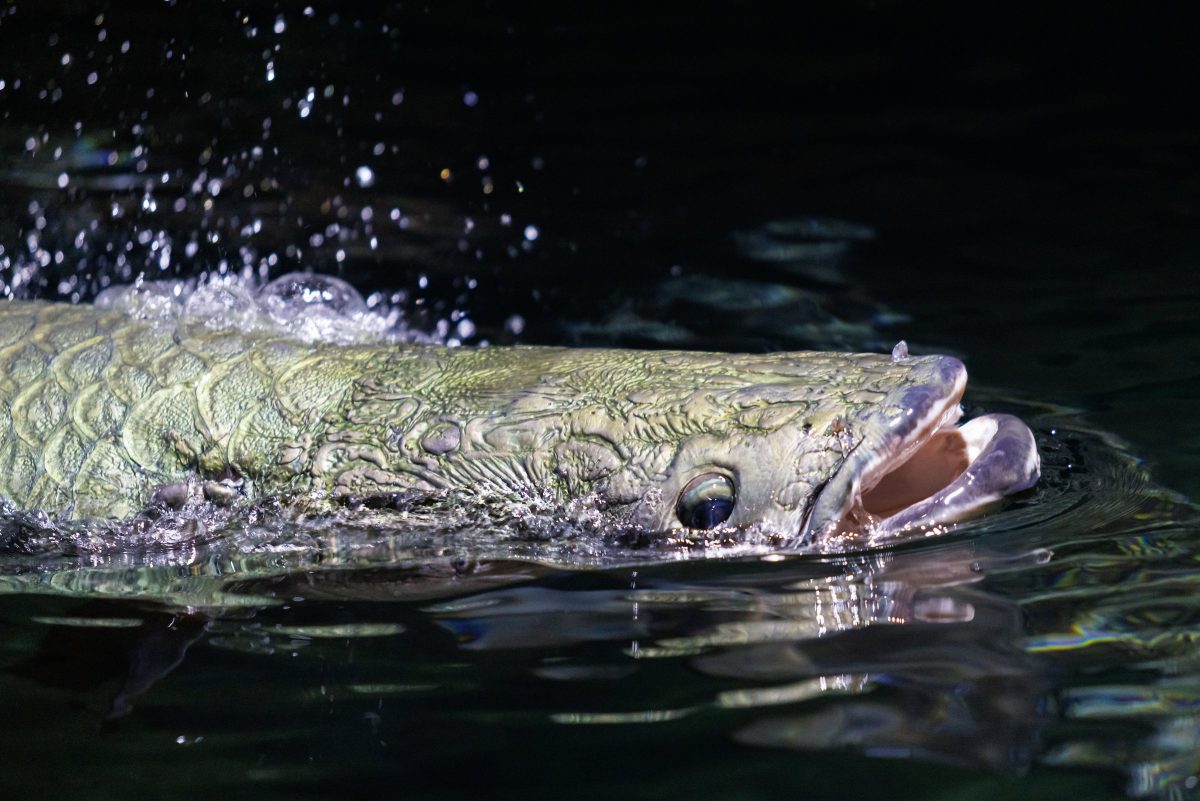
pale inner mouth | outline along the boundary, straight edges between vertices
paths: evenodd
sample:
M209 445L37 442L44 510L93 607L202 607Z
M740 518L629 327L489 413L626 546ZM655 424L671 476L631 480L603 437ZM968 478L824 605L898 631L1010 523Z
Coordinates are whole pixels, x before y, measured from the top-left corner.
M956 426L960 412L956 400L949 405L937 423L905 441L893 453L882 452L862 474L842 520L841 531L866 533L872 540L881 542L897 533L919 531L934 533L945 530L946 526L979 511L1003 497L1033 486L1039 478L1040 464L1032 432L1017 418L1002 414L985 415Z
M986 416L955 427L953 419L925 438L912 444L916 447L901 452L864 477L859 501L863 510L874 518L887 518L937 494L965 473L997 432L997 422Z
M944 369L944 374L954 374L953 381L914 389L905 401L906 410L888 419L873 418L864 438L822 490L801 527L800 539L825 547L840 540L857 545L890 543L895 535L913 533L930 535L945 531L949 525L979 511L1003 497L1035 486L1040 474L1040 462L1032 430L1017 418L1006 414L987 414L958 425L962 412L959 402L967 385L965 371L959 363L957 370Z

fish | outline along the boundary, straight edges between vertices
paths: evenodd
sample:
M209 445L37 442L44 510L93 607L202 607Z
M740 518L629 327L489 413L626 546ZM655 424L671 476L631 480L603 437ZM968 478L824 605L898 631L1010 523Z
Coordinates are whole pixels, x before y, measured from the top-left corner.
M749 529L767 533L785 548L817 552L943 530L1004 497L1034 487L1041 471L1036 441L1029 427L1013 415L985 414L961 423L966 370L956 357L931 355L798 352L754 354L536 346L458 347L419 343L322 341L228 320L136 313L118 303L76 304L13 300L0 304L0 494L12 510L40 510L56 520L128 519L149 508L179 508L198 500L221 504L278 496L304 509L451 493L476 500L549 501L566 511L584 506L604 526L680 541Z

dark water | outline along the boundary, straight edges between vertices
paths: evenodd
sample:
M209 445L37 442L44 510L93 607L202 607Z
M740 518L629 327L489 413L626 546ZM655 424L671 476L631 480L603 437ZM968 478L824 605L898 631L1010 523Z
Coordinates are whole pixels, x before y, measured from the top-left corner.
M1194 798L1200 768L1200 623L1197 588L1200 364L1200 130L1191 118L1194 20L1165 14L1130 17L1124 5L1017 10L1007 5L856 3L780 11L735 3L716 11L678 4L633 10L514 9L502 4L61 3L16 1L0 15L0 281L7 295L87 300L103 287L137 278L247 272L261 278L300 268L336 273L404 309L412 327L445 339L761 350L811 347L955 352L972 372L968 411L1015 411L1037 429L1046 472L1036 491L942 541L862 556L641 563L586 569L538 561L538 544L486 558L415 556L384 537L322 531L309 550L255 550L243 540L167 550L0 556L0 785L6 797L173 798L483 797L782 798Z

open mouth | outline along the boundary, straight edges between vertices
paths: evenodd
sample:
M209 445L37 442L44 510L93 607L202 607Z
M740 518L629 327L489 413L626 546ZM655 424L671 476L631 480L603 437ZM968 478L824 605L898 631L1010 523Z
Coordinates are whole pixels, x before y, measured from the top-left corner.
M1040 476L1040 462L1031 430L1020 420L1007 414L982 415L960 425L960 401L966 386L966 371L960 361L947 357L937 358L939 381L909 389L897 417L864 421L862 439L818 497L801 532L802 543L829 542L841 538L876 543L899 534L936 533L1001 498L1032 487Z

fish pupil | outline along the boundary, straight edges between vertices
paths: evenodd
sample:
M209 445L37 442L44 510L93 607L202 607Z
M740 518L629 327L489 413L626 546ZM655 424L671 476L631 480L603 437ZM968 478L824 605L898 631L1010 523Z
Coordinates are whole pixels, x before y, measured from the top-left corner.
M733 503L731 499L710 499L701 502L692 508L685 524L692 528L705 529L714 527L722 523L730 517L733 509Z

